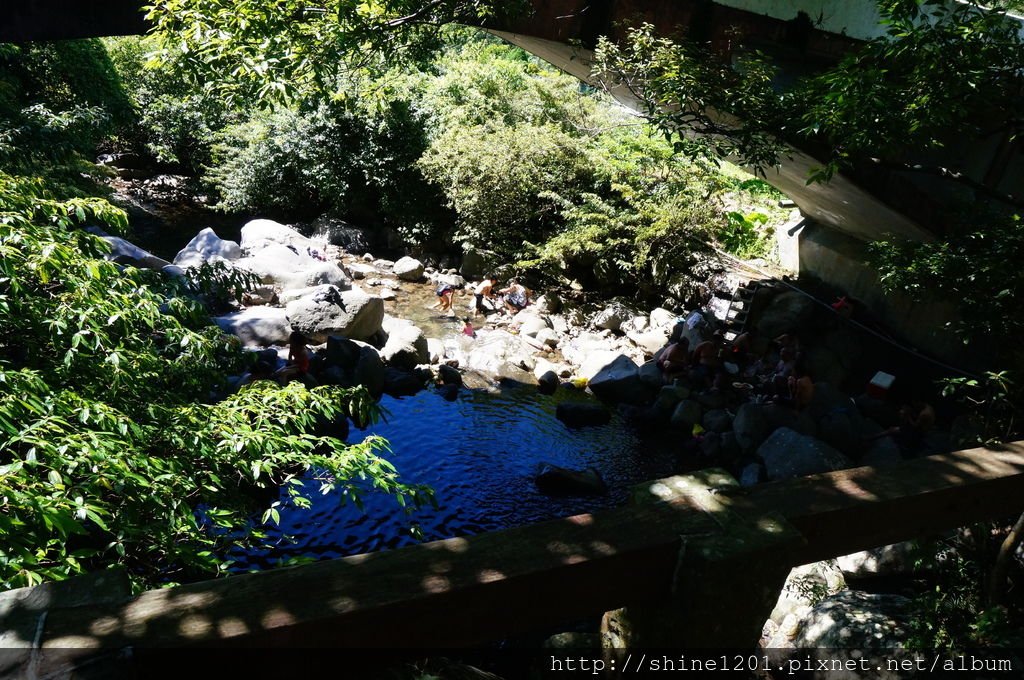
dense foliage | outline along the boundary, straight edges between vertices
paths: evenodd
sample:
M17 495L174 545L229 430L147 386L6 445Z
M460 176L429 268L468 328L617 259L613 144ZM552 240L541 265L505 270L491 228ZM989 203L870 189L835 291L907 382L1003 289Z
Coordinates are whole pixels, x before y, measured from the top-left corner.
M948 2L944 0L880 0L879 7L887 32L847 55L838 65L785 84L778 80L774 62L768 56L740 45L723 53L683 37L659 37L649 23L628 28L623 45L601 39L594 61L595 72L606 88L624 87L642 104L649 119L669 135L692 129L702 134L675 142L690 158L732 156L761 171L776 165L785 151L782 140L814 149L824 161L809 180L824 181L837 172L867 161L914 172L925 172L1005 201L1009 199L970 179L963 169L932 167L911 156L969 138L978 140L997 132L1020 133L1024 91L1021 86L1024 46L1019 21L971 2Z
M761 196L720 176L715 165L682 162L672 145L604 96L515 49L474 31L444 31L442 50L413 68L399 65L378 76L344 74L340 84L351 95L337 100L310 88L292 106L231 115L238 121L215 133L211 165L206 175L221 198L221 208L309 220L324 212L392 230L404 244L436 253L457 252L463 241L495 254L494 258L562 285L577 281L588 287L615 288L628 279L655 296L690 275L695 260L707 259L711 242L734 231L720 207L725 192L764 211L775 196ZM736 239L722 238L728 250ZM752 236L763 246L763 232Z
M276 521L278 503L306 504L297 476L315 473L325 491L336 487L343 497L357 502L362 493L375 490L394 495L402 506L414 507L427 491L400 483L394 469L380 456L386 445L376 437L352 446L330 435L333 423L350 415L363 423L377 412L366 391L257 383L229 395L226 373L243 371L249 360L238 344L210 324L208 309L224 304L251 283L216 267L199 270L182 280L105 261L108 242L82 227L98 224L117 232L127 229L125 213L93 195L100 190L81 170L98 171L88 160L101 136L117 130L127 101L99 43L95 42L3 49L3 95L0 123L0 323L6 331L0 339L0 512L0 587L18 587L117 564L125 566L138 586L194 578L224 570L226 547L260 543L262 522ZM58 68L62 60L79 59L80 70ZM82 77L97 88L88 99Z
M157 45L152 57L157 61L172 62L196 84L230 98L267 103L303 96L309 88L322 92L344 93L336 89L342 74L380 68L382 64L420 60L436 47L438 27L446 23L475 22L499 15L517 13L526 6L522 1L498 2L491 0L390 0L386 2L339 3L330 9L314 7L300 0L281 0L271 3L255 0L166 0L149 6L147 17L155 26Z

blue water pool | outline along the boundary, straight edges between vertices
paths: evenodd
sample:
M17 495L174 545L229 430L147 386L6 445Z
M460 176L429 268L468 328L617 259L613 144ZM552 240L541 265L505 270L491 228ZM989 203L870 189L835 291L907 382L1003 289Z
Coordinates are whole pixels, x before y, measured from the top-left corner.
M438 508L424 507L414 515L426 540L470 535L576 514L625 503L631 484L673 474L678 446L673 435L638 431L616 414L608 425L571 431L554 417L559 401L589 399L581 393L562 390L554 396L542 396L531 385L494 391L465 390L451 403L430 389L405 398L385 397L381 404L388 412L387 420L349 437L353 442L370 433L383 435L391 444L391 459L405 482L427 484L435 490ZM270 529L276 548L256 554L234 555L239 569L274 567L285 557L331 558L409 545L417 541L408 533L408 519L390 497L367 495L364 512L340 502L340 494L320 495L318 482L309 480L306 488L313 501L311 509L283 508L279 527ZM553 497L542 494L534 483L534 473L542 461L569 468L597 467L611 490L604 497Z

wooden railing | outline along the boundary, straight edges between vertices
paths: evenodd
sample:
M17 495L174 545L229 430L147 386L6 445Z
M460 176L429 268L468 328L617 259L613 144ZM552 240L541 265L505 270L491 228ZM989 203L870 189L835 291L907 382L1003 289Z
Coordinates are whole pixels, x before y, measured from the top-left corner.
M876 468L864 467L741 489L726 472L713 469L638 486L634 505L514 529L146 592L124 601L54 608L50 602L24 598L21 614L39 614L33 639L22 640L25 647L65 648L65 660L122 647L236 646L297 646L370 647L379 645L448 648L479 643L625 607L630 615L615 620L624 643L728 644L754 641L790 567L1024 510L1024 445L1018 441L999 450L973 449ZM663 620L665 616L677 618L669 639L645 637L643 619ZM706 611L700 633L688 628L685 620L708 606L716 608L722 625L708 627Z

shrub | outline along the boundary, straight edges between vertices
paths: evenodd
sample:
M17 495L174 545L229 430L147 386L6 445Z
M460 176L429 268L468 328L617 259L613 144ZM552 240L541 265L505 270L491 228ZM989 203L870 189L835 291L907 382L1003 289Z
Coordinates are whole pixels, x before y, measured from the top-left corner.
M125 227L125 215L99 199L54 200L39 182L0 174L0 324L6 330L0 341L0 529L7 539L0 555L0 584L8 589L118 564L125 565L138 586L190 579L224 570L226 547L260 543L260 521L277 521L277 503L266 509L256 491L283 489L283 502L306 506L297 477L308 471L352 501L370 489L391 494L403 505L414 506L425 498L425 489L400 483L393 467L380 457L385 444L374 437L354 446L316 432L318 424L350 415L364 422L377 407L364 390L255 384L216 402L210 396L225 385L225 371L244 368L245 356L237 342L212 327L198 300L175 296L159 273L119 267L98 257L106 250L106 242L76 226L96 220L116 229Z

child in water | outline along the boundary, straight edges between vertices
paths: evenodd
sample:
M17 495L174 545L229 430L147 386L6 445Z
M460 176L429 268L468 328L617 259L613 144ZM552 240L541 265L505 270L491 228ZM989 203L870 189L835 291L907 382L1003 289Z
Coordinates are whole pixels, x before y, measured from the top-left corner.
M474 327L469 316L463 319L465 324L462 331L464 335L468 336L472 338L476 338L476 332Z

